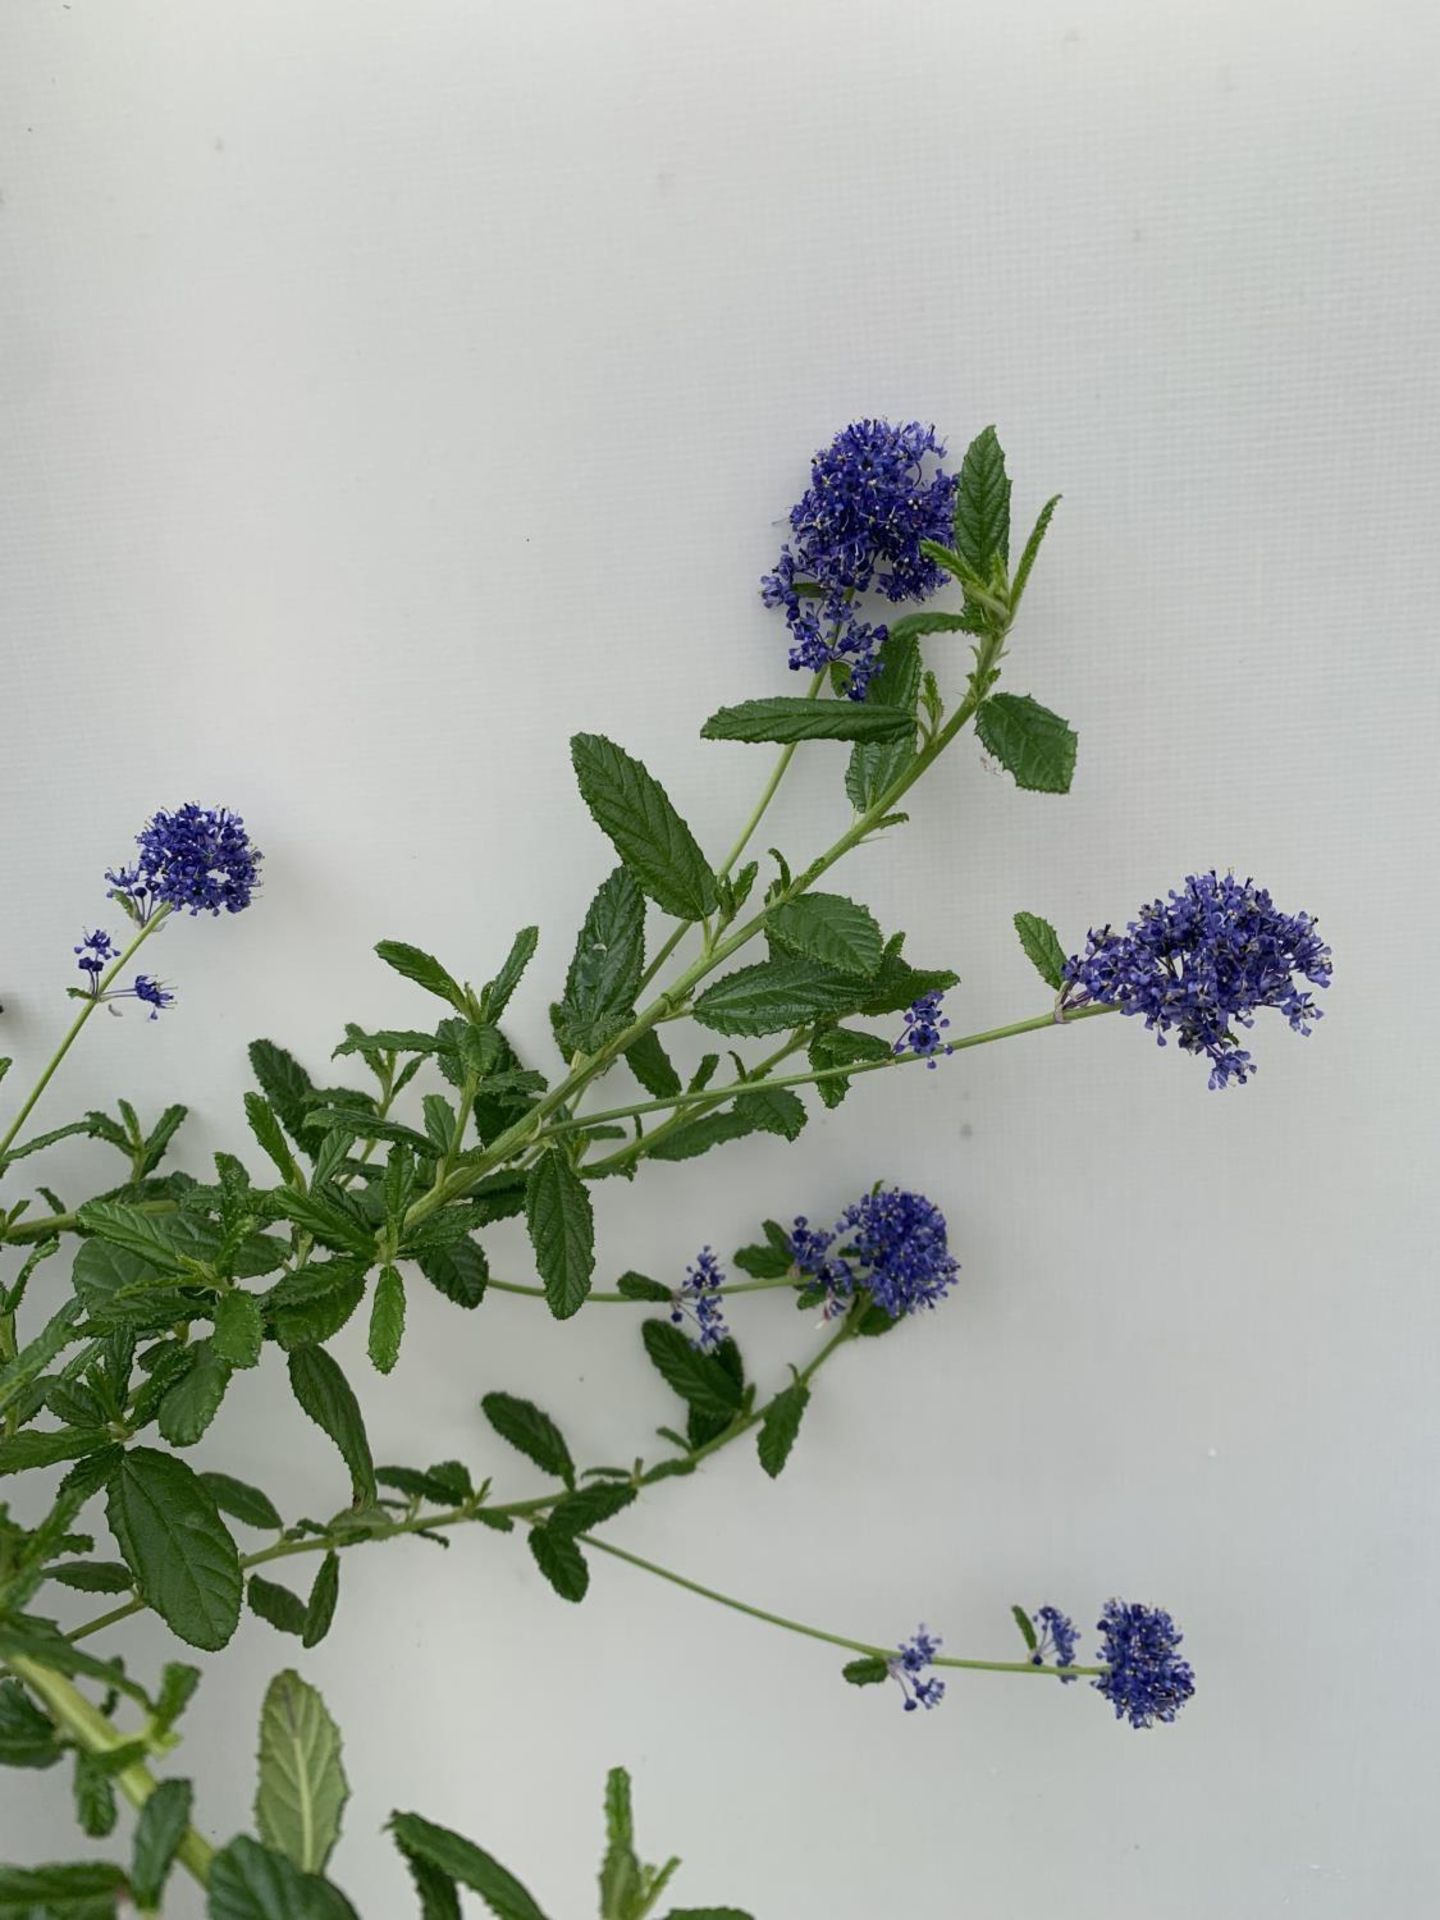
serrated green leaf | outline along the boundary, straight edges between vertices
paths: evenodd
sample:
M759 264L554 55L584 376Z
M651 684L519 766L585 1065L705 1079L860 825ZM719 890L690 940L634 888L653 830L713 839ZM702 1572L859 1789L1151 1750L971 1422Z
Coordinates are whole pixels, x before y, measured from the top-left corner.
M109 1479L106 1519L143 1598L187 1644L214 1652L228 1643L239 1620L242 1597L242 1579L238 1551L207 1488L184 1461L152 1448L133 1448L122 1456Z
M332 1439L350 1471L355 1502L362 1505L373 1503L376 1493L373 1459L358 1402L338 1363L321 1347L303 1347L289 1355L288 1364L291 1387L302 1410Z
M395 1813L389 1826L403 1854L419 1858L441 1873L478 1893L498 1920L546 1920L525 1887L488 1854L463 1837L414 1813Z
M0 1866L0 1920L115 1920L118 1898L125 1886L125 1875L118 1866L106 1861L88 1861L31 1867Z
M860 702L844 700L813 701L799 696L756 699L722 709L710 717L701 730L702 738L750 743L794 743L813 740L853 742L896 742L914 737L914 715L902 707L890 707L871 700Z
M377 1371L388 1375L397 1362L405 1325L406 1298L403 1279L395 1266L388 1264L381 1269L373 1297L368 1343L369 1356Z
M648 1093L655 1098L672 1098L681 1091L682 1082L653 1027L628 1049L623 1056L628 1067Z
M646 1276L630 1271L617 1278L616 1289L626 1299L666 1304L672 1299L674 1290Z
M352 1317L365 1293L365 1271L355 1259L342 1257L326 1261L312 1261L283 1277L260 1301L276 1341L288 1352L327 1341Z
M219 1357L233 1367L247 1369L258 1364L263 1340L263 1317L260 1304L256 1297L238 1289L232 1289L217 1300L214 1311L214 1328L211 1343Z
M1012 1615L1030 1653L1034 1654L1038 1647L1038 1639L1032 1622L1026 1610L1017 1604L1012 1607Z
M596 1482L562 1497L551 1511L547 1524L552 1531L573 1536L585 1532L615 1517L635 1502L636 1490L633 1485L613 1482Z
M304 1601L290 1589L256 1574L251 1574L247 1586L248 1605L255 1614L277 1630L298 1638L304 1635L307 1608Z
M812 891L774 908L765 925L768 936L779 946L846 975L870 977L879 969L885 944L878 923L867 908L843 896Z
M107 1446L112 1438L106 1429L64 1429L56 1431L25 1430L0 1441L0 1476L27 1471L65 1461L78 1459Z
M758 1439L758 1455L765 1472L773 1479L782 1471L793 1448L810 1396L809 1386L797 1379L768 1403L763 1414Z
M571 742L572 758L582 796L596 821L647 894L666 912L686 921L697 921L713 912L716 905L715 879L694 837L659 784L641 763L602 735L577 734Z
M302 1872L322 1873L340 1836L342 1812L350 1793L342 1762L340 1733L319 1692L288 1668L275 1676L267 1690L261 1712L258 1786L255 1803L256 1830L264 1843L283 1854Z
M82 1302L72 1298L62 1304L40 1333L0 1368L0 1412L11 1406L42 1373L67 1345L77 1338L73 1328L83 1313Z
M259 1038L249 1048L250 1064L261 1089L292 1138L299 1139L305 1116L314 1088L310 1076L288 1052L269 1040Z
M192 1363L160 1401L159 1426L162 1435L171 1446L186 1447L198 1442L215 1417L229 1384L232 1372L230 1365L217 1353L212 1341L197 1342L190 1350Z
M921 686L921 653L915 636L897 631L905 623L894 625L881 649L880 666L870 685L869 696L879 703L904 710L913 717L909 733L883 743L857 743L852 750L845 778L846 793L857 812L868 811L888 789L915 757L915 714Z
M890 942L878 973L869 981L861 984L863 996L853 1010L864 1017L878 1017L903 1010L927 993L947 991L958 984L959 976L949 969L919 969L911 967L900 955L898 939Z
M1012 613L1018 608L1040 548L1061 497L1057 494L1045 503L1032 530L1015 572L1010 598Z
M7 1677L0 1680L0 1766L44 1770L60 1761L64 1750L53 1724L32 1702L18 1681Z
M681 1329L668 1321L648 1320L643 1325L642 1336L649 1358L670 1387L698 1414L728 1423L740 1409L742 1388L715 1355L699 1352Z
M201 1474L201 1479L220 1510L250 1526L264 1530L279 1530L283 1524L281 1516L269 1498L263 1491L224 1473L209 1471Z
M954 549L969 568L982 579L990 578L994 561L1008 561L1010 484L1006 471L1004 455L994 427L990 425L973 440L965 454L957 486L954 516Z
M601 1920L633 1920L637 1912L643 1911L644 1880L640 1863L635 1853L630 1778L624 1768L611 1769L607 1777L605 1800L607 1847L600 1874Z
M465 1237L451 1244L417 1252L414 1257L425 1278L452 1302L468 1310L478 1307L484 1296L489 1276L488 1262L482 1248L475 1242Z
M308 1649L320 1644L329 1632L338 1602L340 1571L339 1555L332 1550L325 1555L317 1572L306 1607L301 1636L303 1645Z
M298 1184L299 1170L275 1110L263 1096L253 1091L247 1091L244 1096L244 1104L248 1123L257 1142L276 1167L283 1180Z
M95 1200L82 1205L79 1216L82 1229L139 1256L158 1271L177 1274L183 1271L184 1264L173 1234L155 1218L138 1207L117 1202Z
M879 1036L852 1029L834 1028L821 1030L813 1037L808 1049L809 1061L814 1071L834 1076L817 1081L816 1090L827 1109L837 1107L848 1094L851 1084L849 1076L833 1071L844 1066L861 1065L893 1059L893 1045Z
M497 974L482 990L480 1001L482 1016L487 1021L498 1021L506 1009L539 944L539 928L527 925L517 933L505 960Z
M145 1801L135 1825L131 1872L131 1890L138 1910L159 1910L169 1872L190 1821L192 1802L191 1782L173 1777L159 1783Z
M486 1418L499 1435L544 1471L561 1479L568 1486L573 1486L575 1477L573 1460L563 1435L552 1419L531 1402L503 1392L490 1392L480 1402Z
M551 1313L562 1320L578 1312L590 1290L594 1266L594 1235L593 1212L588 1191L563 1154L553 1148L540 1156L529 1172L526 1188L526 1224Z
M50 1564L45 1571L45 1577L74 1590L86 1592L118 1593L131 1591L133 1581L129 1569L120 1563L94 1560L78 1560Z
M718 979L698 997L692 1010L697 1023L729 1036L758 1036L804 1026L818 1018L857 1010L856 1001L865 995L867 982L827 972L808 959L785 955L747 966Z
M653 1160L672 1163L700 1156L721 1144L759 1132L775 1133L788 1140L796 1138L808 1119L802 1100L787 1089L765 1089L739 1095L728 1109L705 1113L659 1138L648 1151Z
M463 1015L468 1013L468 1004L463 990L438 960L423 950L408 943L396 941L381 941L374 946L377 956L394 970L432 994L446 1001Z
M561 1018L566 1050L592 1052L631 1018L644 964L644 899L636 878L624 865L611 873L599 888L587 912L568 971Z
M842 1677L852 1685L861 1686L881 1683L889 1678L889 1666L886 1660L878 1656L863 1656L846 1664L842 1670Z
M354 1908L338 1890L317 1876L302 1873L285 1856L243 1835L231 1841L213 1860L208 1886L207 1920L357 1920Z
M1014 924L1023 949L1043 980L1057 992L1063 985L1066 956L1053 926L1039 916L1020 911L1014 917Z
M529 1535L530 1549L538 1567L557 1594L566 1600L576 1604L585 1597L589 1584L589 1568L584 1556L571 1534L545 1524L531 1527Z
M1052 793L1068 792L1073 777L1078 738L1063 719L1028 696L994 694L981 707L976 717L976 731L983 747L1010 772L1017 786L1027 790Z

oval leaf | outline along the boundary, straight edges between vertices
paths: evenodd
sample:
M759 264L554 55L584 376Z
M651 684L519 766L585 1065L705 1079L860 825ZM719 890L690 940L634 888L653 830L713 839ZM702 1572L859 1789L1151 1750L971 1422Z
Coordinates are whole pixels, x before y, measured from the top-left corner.
M255 1806L256 1827L261 1839L305 1872L322 1872L340 1836L342 1811L350 1793L341 1760L341 1736L319 1693L292 1670L284 1670L271 1681L263 1703L260 1724L259 1778Z
M135 1448L124 1454L109 1477L106 1519L144 1598L185 1643L210 1652L225 1646L235 1631L241 1608L243 1584L238 1552L209 1491L185 1461L155 1449Z

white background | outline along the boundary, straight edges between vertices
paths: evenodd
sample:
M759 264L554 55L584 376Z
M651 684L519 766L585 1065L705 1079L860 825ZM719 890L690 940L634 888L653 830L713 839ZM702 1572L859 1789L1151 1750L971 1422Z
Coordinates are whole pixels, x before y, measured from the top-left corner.
M1012 681L1072 718L1082 745L1069 799L1020 794L964 744L918 794L909 831L852 861L843 883L965 981L948 1008L966 1032L1044 1005L1008 925L1017 907L1048 913L1071 943L1198 868L1231 864L1321 917L1338 975L1314 1039L1263 1022L1251 1086L1211 1095L1201 1066L1118 1022L1050 1032L866 1086L787 1150L768 1140L598 1193L603 1267L675 1276L704 1240L729 1253L767 1212L827 1215L880 1175L919 1186L946 1208L965 1276L945 1311L827 1374L784 1480L770 1485L746 1447L650 1497L613 1537L754 1602L875 1640L930 1622L953 1652L1012 1656L1009 1602L1056 1600L1088 1622L1111 1591L1170 1606L1186 1628L1200 1692L1177 1726L1137 1736L1089 1692L975 1675L928 1716L841 1684L832 1654L603 1562L582 1610L552 1598L517 1539L363 1549L348 1560L335 1633L302 1663L343 1724L354 1795L337 1872L369 1920L411 1910L382 1822L398 1804L462 1827L515 1866L554 1920L593 1913L603 1770L632 1767L645 1845L685 1855L681 1903L735 1902L764 1920L1175 1920L1422 1915L1434 1900L1435 1305L1434 1130L1437 392L1436 25L1421 4L680 4L48 1L9 9L4 28L4 210L3 1034L22 1086L52 1044L80 928L106 919L101 876L151 809L192 797L242 810L268 855L264 895L243 919L173 926L160 957L181 1001L162 1021L97 1019L41 1112L52 1123L116 1096L190 1102L183 1164L238 1145L245 1042L267 1032L320 1069L342 1022L418 1024L428 1004L368 955L377 937L411 938L478 981L528 920L546 940L514 1011L517 1038L547 1059L546 1007L607 850L573 793L565 742L579 726L612 733L651 762L712 851L726 846L769 760L766 749L696 745L698 723L721 703L790 689L782 626L755 595L813 450L856 415L933 418L953 446L998 421L1024 513L1066 494L1014 648ZM633 1310L596 1306L566 1327L502 1297L467 1319L419 1284L397 1374L368 1375L355 1328L342 1339L382 1460L464 1456L519 1492L537 1483L479 1419L482 1391L528 1391L559 1412L584 1458L629 1459L672 1405L642 1360ZM212 1834L246 1822L260 1693L299 1648L252 1619L208 1673L181 1756ZM269 1366L238 1381L202 1452L314 1514L342 1497L339 1468ZM6 1858L74 1851L63 1776L7 1775L0 1816ZM840 830L840 749L807 752L770 836L803 860ZM733 1316L767 1384L815 1337L777 1297ZM109 1173L100 1148L53 1155L48 1176L71 1194ZM165 1636L136 1624L112 1643L152 1672ZM497 1272L530 1272L510 1227L489 1236Z

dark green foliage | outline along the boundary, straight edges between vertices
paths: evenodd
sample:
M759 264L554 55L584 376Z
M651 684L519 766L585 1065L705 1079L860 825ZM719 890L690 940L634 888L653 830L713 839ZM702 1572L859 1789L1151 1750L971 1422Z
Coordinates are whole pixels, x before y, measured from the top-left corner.
M541 1155L530 1171L526 1189L526 1220L549 1307L556 1318L568 1318L581 1308L590 1289L594 1265L594 1236L593 1215L589 1194L562 1151L553 1149Z
M190 1820L192 1793L190 1782L180 1779L168 1779L159 1783L146 1801L137 1819L134 1833L130 1887L138 1909L159 1909L168 1874Z
M563 1435L550 1417L529 1401L501 1392L492 1392L484 1396L481 1405L486 1418L499 1435L544 1471L560 1479L568 1486L573 1486L575 1478L574 1464Z
M877 1684L885 1681L889 1676L888 1661L878 1656L862 1656L846 1664L842 1670L843 1678L852 1685L861 1686Z
M985 581L991 577L997 560L1003 569L1008 560L1010 489L1003 453L994 426L985 428L971 443L964 457L956 494L954 525L955 551L973 574Z
M288 1367L292 1390L303 1411L331 1438L350 1470L355 1503L362 1505L373 1503L376 1493L373 1461L358 1402L338 1363L321 1347L301 1347L289 1356Z
M731 1373L715 1355L697 1351L681 1328L664 1319L645 1321L641 1334L649 1357L666 1382L688 1406L703 1415L728 1422L739 1411L743 1392Z
M107 1521L141 1594L183 1641L211 1652L227 1644L238 1622L242 1597L242 1578L237 1549L206 1486L188 1466L173 1455L142 1447L125 1452L110 1476L107 1499Z
M571 1602L578 1602L584 1598L589 1586L589 1566L570 1532L547 1524L532 1526L529 1535L529 1545L537 1566L560 1597Z
M1014 925L1024 951L1044 981L1057 992L1063 985L1066 955L1053 926L1041 917L1021 911L1014 916Z
M699 920L715 910L715 879L694 837L669 800L662 787L639 761L601 735L577 734L571 742L572 758L582 796L596 821L646 893L665 911L683 920Z
M420 1860L453 1883L457 1882L479 1894L497 1920L546 1920L525 1887L487 1853L463 1837L414 1813L394 1813L389 1828L406 1859Z
M798 697L778 697L753 700L717 711L701 729L703 739L758 743L771 742L787 744L813 740L852 742L899 742L912 736L914 727L913 714L903 707L889 707L872 697L861 704L847 700L813 701Z
M784 1469L793 1448L810 1396L809 1386L797 1378L791 1385L773 1398L765 1408L758 1436L758 1455L765 1472L773 1479Z
M984 748L1010 772L1018 787L1038 792L1061 793L1069 791L1076 761L1077 737L1063 719L1029 697L994 693L981 708L976 719L976 731Z

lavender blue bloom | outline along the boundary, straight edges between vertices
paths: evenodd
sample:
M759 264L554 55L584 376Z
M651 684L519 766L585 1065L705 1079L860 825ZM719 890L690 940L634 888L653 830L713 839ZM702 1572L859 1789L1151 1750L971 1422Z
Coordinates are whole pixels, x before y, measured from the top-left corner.
M921 1706L928 1710L939 1704L945 1693L945 1684L937 1678L921 1678L933 1661L942 1643L938 1636L931 1636L922 1623L911 1640L903 1644L889 1663L889 1672L901 1687L904 1698L904 1710L911 1713Z
M685 1281L676 1294L670 1318L678 1326L690 1318L696 1329L691 1343L701 1352L710 1352L723 1345L728 1336L720 1295L726 1277L711 1248L707 1246L701 1250L694 1263L687 1268Z
M1032 1664L1039 1666L1050 1665L1069 1667L1075 1664L1079 1636L1071 1618L1052 1605L1039 1607L1034 1616L1038 1644L1031 1656ZM1062 1684L1074 1684L1074 1674L1061 1674Z
M238 913L248 906L259 883L258 869L263 857L251 842L240 817L224 809L203 809L189 802L174 811L159 810L136 838L140 853L135 865L106 872L112 895L128 901L136 918L144 924L161 905L178 910Z
M1111 1670L1092 1684L1113 1704L1117 1719L1127 1719L1136 1729L1147 1729L1157 1721L1170 1723L1194 1692L1194 1675L1190 1664L1176 1654L1183 1638L1167 1611L1113 1599L1106 1604L1096 1628L1101 1637L1101 1658Z
M872 589L892 602L923 599L937 589L947 576L921 552L920 541L949 538L956 482L953 477L926 464L946 453L932 427L865 420L848 425L812 462L810 487L789 514L792 538L760 586L765 605L784 609L791 639L790 668L815 672L835 662L849 666L849 698L864 700L888 629L861 619L856 597Z
M142 974L136 976L131 992L135 998L151 1007L150 1019L158 1018L158 1012L173 1005L175 998L173 991L151 977ZM124 997L110 994L109 998Z
M82 942L73 949L77 957L77 968L89 975L89 989L92 996L98 996L100 976L109 964L119 957L119 950L106 931L99 929L82 936Z
M960 1268L949 1252L946 1222L938 1208L924 1196L899 1189L877 1188L847 1208L832 1232L812 1228L805 1216L796 1217L789 1235L793 1266L807 1288L824 1290L827 1318L839 1312L859 1287L867 1290L886 1314L896 1319L922 1307L933 1308L948 1292Z
M942 992L936 991L923 996L912 1004L904 1013L905 1030L894 1046L896 1056L909 1052L926 1059L930 1070L936 1067L938 1054L949 1054L952 1050L942 1037L942 1031L950 1026L950 1019L941 1017L940 1011L944 996Z
M1277 1008L1296 1032L1306 1036L1322 1014L1298 980L1326 988L1332 979L1331 953L1309 915L1279 913L1266 890L1211 872L1186 879L1183 889L1143 907L1122 936L1108 927L1090 933L1086 952L1066 961L1064 997L1070 1006L1096 1002L1118 1006L1127 1015L1141 1015L1162 1046L1173 1031L1182 1050L1209 1057L1211 1089L1222 1089L1233 1080L1242 1086L1255 1068L1250 1054L1239 1046L1230 1022L1249 1028L1258 1008Z

